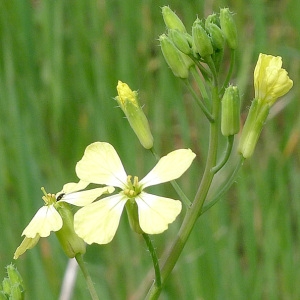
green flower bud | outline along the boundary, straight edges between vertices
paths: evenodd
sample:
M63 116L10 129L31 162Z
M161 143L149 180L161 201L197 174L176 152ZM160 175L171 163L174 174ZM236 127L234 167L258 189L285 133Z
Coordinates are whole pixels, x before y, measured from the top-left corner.
M20 300L24 299L24 293L20 290L20 286L16 285L17 286L12 286L11 289L10 296L9 294L9 299L14 300Z
M186 29L184 25L180 19L168 6L164 6L163 8L162 6L162 13L165 24L168 29L175 29L181 32L185 33L186 31Z
M138 213L138 208L137 204L134 200L132 201L131 202L130 200L126 202L125 206L127 213L129 222L132 229L134 231L139 234L143 234L144 233L140 226L139 222Z
M11 289L11 284L9 278L7 278L7 277L3 279L2 283L2 287L3 291L5 294L10 295Z
M237 47L237 30L236 25L232 16L232 14L227 7L222 9L220 9L220 22L221 28L224 34L230 48L232 49L236 49Z
M215 24L212 23L208 24L206 28L211 38L211 41L214 49L218 50L224 48L224 44L225 40L222 30Z
M212 54L213 52L213 47L210 38L203 27L202 26L201 21L197 18L192 27L192 31L193 43L195 52L199 53L201 57L205 57Z
M218 26L220 25L220 21L218 15L214 13L210 15L206 18L205 23L205 27L206 29L209 24L214 24Z
M169 36L172 41L177 48L179 50L183 53L187 55L191 54L191 47L188 40L188 34L185 34L179 31L174 29L170 29L169 32Z
M8 299L4 292L2 291L0 291L0 300L8 300Z
M269 105L265 104L262 100L258 99L254 99L252 102L244 127L243 127L238 147L238 152L245 158L251 157L253 153L265 122L269 113L270 107Z
M164 34L162 34L159 38L160 43L162 52L165 59L172 71L175 76L184 79L188 78L189 72L188 74L189 64L187 66L187 62L183 59L184 55L188 58L186 55L180 52L171 40L171 39Z
M12 264L11 264L6 267L7 271L8 277L11 283L12 284L10 285L19 286L20 290L20 291L24 291L24 283L22 278L16 267Z
M224 136L228 136L233 135L238 133L240 128L240 100L238 88L235 86L230 86L226 88L221 104L221 131Z
M69 204L64 202L57 202L56 206L55 206L57 210L61 216L63 221L63 225L61 229L55 232L56 235L64 251L69 258L73 258L78 254L84 254L86 250L86 246L84 241L75 233L74 228L74 216Z
M138 98L138 94L136 91L132 91L127 84L120 81L118 81L117 90L118 94L115 98L121 108L125 114L128 120L130 125L137 136L140 142L144 148L149 149L153 148L153 138L148 121L139 103Z

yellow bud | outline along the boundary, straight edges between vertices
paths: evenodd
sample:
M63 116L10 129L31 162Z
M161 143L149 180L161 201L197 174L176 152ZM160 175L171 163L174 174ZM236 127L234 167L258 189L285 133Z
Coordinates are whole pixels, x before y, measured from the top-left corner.
M123 111L126 116L129 123L139 140L143 147L150 150L153 146L153 138L148 121L139 103L138 98L138 94L136 91L132 91L127 84L120 81L118 81L117 89L118 95L115 99L116 99L120 107Z

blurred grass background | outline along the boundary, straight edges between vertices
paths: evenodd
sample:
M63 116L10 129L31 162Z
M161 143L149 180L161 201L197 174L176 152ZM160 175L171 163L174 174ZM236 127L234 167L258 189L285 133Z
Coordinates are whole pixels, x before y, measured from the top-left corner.
M163 155L176 148L190 146L197 154L197 161L179 182L190 197L194 195L204 164L207 145L207 127L201 114L179 80L174 77L162 58L157 39L165 30L160 10L162 5L170 5L190 28L197 15L201 18L226 6L236 13L240 42L233 82L239 85L243 101L244 119L253 95L253 71L259 52L283 56L283 63L294 83L291 93L276 105L273 118L268 122L254 155L244 166L238 177L237 182L221 202L204 215L198 223L160 299L300 299L300 184L299 151L300 119L299 86L300 4L298 0L211 1L91 0L11 0L0 2L0 220L1 235L0 250L0 278L5 277L5 266L11 262L15 250L22 240L20 234L42 204L40 186L52 193L59 191L64 183L76 180L74 167L88 144L97 140L110 142L118 151L129 174L143 176L155 163L153 156L141 147L115 101L117 79L127 82L132 89L139 90L141 101L151 124L157 152ZM147 286L142 286L142 280L151 268L151 260L143 240L131 231L125 213L113 242L102 247L95 245L89 247L85 257L101 299L143 299ZM57 299L67 261L53 233L48 239L41 239L38 245L15 262L25 281L27 290L26 299ZM160 255L178 230L183 213L168 231L152 238ZM79 273L73 299L89 299L89 294ZM170 185L166 184L155 190L162 195L176 196Z

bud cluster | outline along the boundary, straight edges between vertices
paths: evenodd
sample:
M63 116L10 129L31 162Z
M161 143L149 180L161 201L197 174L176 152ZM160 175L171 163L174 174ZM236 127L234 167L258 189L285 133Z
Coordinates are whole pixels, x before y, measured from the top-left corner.
M20 274L14 265L11 264L6 267L7 271L7 277L5 278L4 279L0 285L0 299L16 299L20 300L24 299L24 290L25 292L23 280Z
M196 19L192 26L191 34L188 33L184 25L180 19L167 5L162 8L162 13L165 24L167 28L167 34L162 34L159 38L161 48L164 58L176 77L184 79L188 78L190 68L198 62L206 62L209 57L213 59L216 69L218 70L223 56L224 46L226 40L230 49L235 50L237 46L237 30L231 13L228 8L220 9L220 14L213 14L209 16L204 20Z

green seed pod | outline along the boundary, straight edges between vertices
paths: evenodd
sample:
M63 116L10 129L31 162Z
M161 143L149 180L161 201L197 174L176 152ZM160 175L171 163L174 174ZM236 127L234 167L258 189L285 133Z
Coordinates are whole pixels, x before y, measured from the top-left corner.
M227 7L222 9L220 9L220 22L221 28L223 32L228 44L231 49L236 49L237 47L237 30L236 25L232 16L232 14Z
M202 26L201 21L197 18L192 27L192 33L194 49L196 52L200 54L200 56L205 57L212 54L213 52L213 47L210 38L205 30Z
M240 128L240 100L238 88L235 86L230 86L226 88L221 104L221 131L224 136L228 136L233 135L238 133Z
M162 13L165 24L168 29L175 29L181 32L185 33L186 31L186 29L184 25L178 16L167 6L163 6L162 9Z

